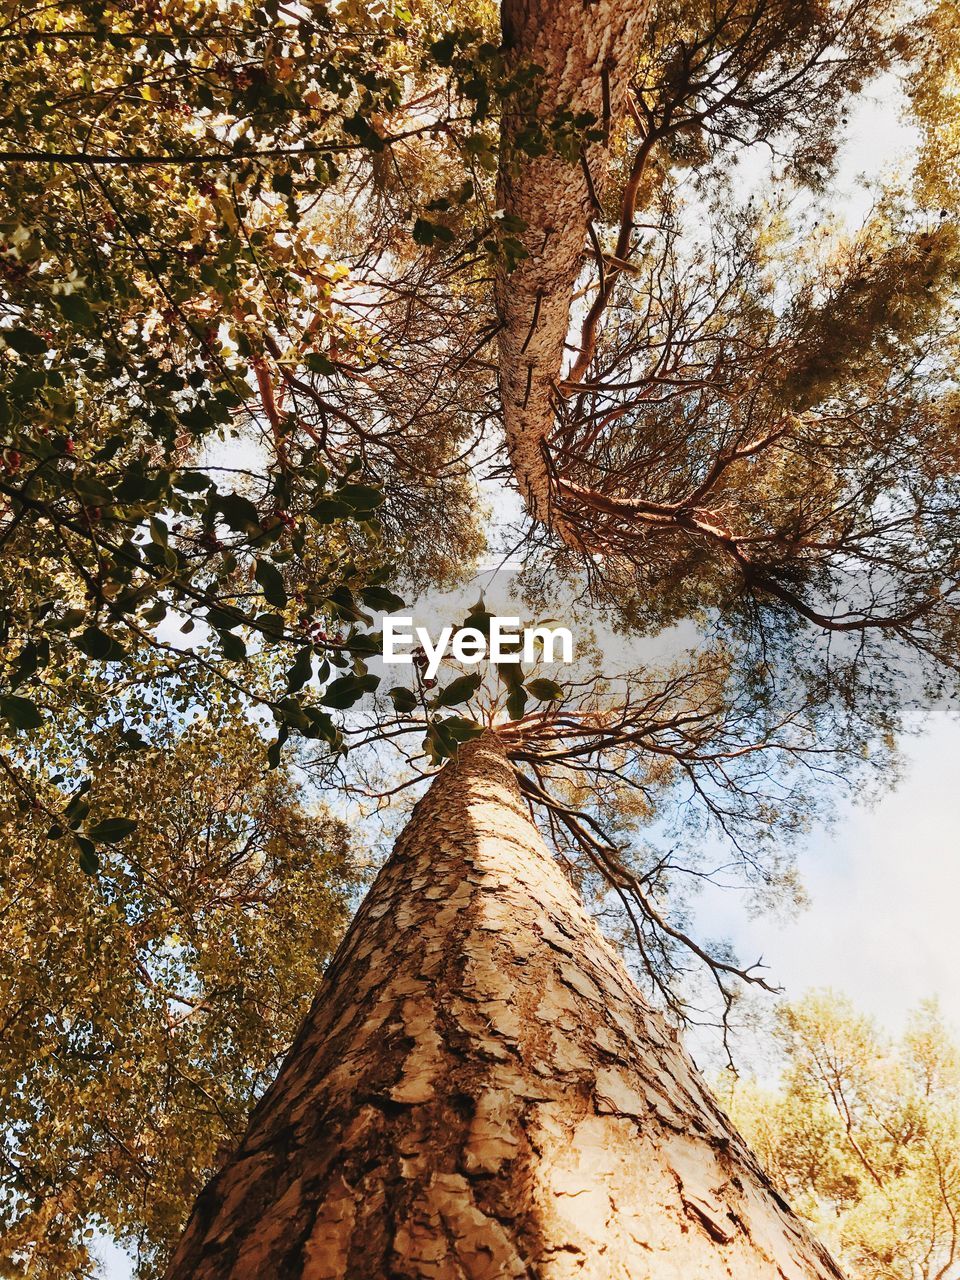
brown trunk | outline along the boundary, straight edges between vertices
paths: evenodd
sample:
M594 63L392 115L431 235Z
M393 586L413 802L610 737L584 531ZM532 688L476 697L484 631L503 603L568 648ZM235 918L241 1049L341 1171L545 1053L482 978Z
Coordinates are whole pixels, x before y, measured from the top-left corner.
M570 319L572 289L582 262L590 220L606 184L610 150L602 141L588 147L580 167L553 154L528 158L514 153L511 146L515 123L508 112L504 123L498 205L527 225L520 237L529 256L498 281L499 361L506 441L516 481L532 515L552 526L572 547L578 545L575 533L550 510L550 479L544 447L555 423L555 403ZM650 0L595 0L587 5L552 0L502 0L503 38L518 60L543 67L539 111L547 119L560 109L590 113L609 130L620 115L652 7Z
M203 1193L167 1274L170 1280L400 1280L501 1280L506 1277L593 1280L837 1280L839 1273L769 1184L661 1020L647 1007L620 961L592 923L530 821L499 741L487 736L463 749L459 764L445 767L416 811L358 913L303 1030L275 1082L257 1109L241 1147Z

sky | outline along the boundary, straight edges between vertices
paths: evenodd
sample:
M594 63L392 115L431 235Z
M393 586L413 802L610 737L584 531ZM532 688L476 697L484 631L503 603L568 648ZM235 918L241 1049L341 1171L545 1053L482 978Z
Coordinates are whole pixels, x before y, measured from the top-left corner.
M813 831L799 861L810 905L792 921L749 917L736 893L708 892L700 903L697 920L711 935L730 937L740 957L753 959L762 953L772 982L782 987L787 998L796 998L812 987L834 986L893 1035L900 1029L907 1014L922 1000L936 997L948 1022L960 1033L960 929L956 921L960 889L960 722L945 709L931 716L922 734L906 743L904 767L899 785L870 806L851 803L843 806L832 828ZM855 226L868 211L872 199L860 176L874 177L894 167L910 151L914 135L899 122L895 87L882 80L854 113L829 204ZM106 1239L98 1244L105 1280L133 1280L132 1263ZM754 176L745 165L744 182Z
M894 1036L903 1027L905 1016L923 1000L935 998L952 1030L960 1036L960 930L957 926L957 903L960 897L960 721L945 708L932 716L920 735L904 744L904 765L899 785L871 804L844 804L833 828L814 832L799 860L810 905L791 921L749 916L736 893L709 890L700 903L697 922L715 936L730 936L743 960L763 956L771 983L782 987L787 998L796 999L812 987L832 987L850 998L858 1010L875 1018L881 1027Z

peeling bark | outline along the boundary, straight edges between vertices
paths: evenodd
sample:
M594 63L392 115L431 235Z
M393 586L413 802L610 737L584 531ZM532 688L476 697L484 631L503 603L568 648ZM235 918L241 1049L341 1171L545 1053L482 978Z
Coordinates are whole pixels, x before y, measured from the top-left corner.
M459 763L445 767L417 809L346 936L311 1013L279 1076L256 1110L243 1144L202 1195L167 1275L169 1280L501 1280L762 1280L840 1280L840 1273L772 1188L661 1019L648 1008L618 958L590 920L530 821L498 739L487 736L464 748Z
M497 205L527 224L520 237L529 256L498 281L497 299L500 322L499 361L506 442L515 477L532 516L551 525L572 547L580 546L575 532L550 510L550 476L544 445L553 428L573 288L582 260L590 222L606 182L610 155L603 141L588 147L580 168L557 156L527 157L515 154L511 145L515 124L508 111L504 121ZM502 0L503 40L519 60L543 67L540 112L545 119L562 107L576 112L589 111L608 128L620 114L652 6L649 0L597 0L593 3L569 4L551 0Z

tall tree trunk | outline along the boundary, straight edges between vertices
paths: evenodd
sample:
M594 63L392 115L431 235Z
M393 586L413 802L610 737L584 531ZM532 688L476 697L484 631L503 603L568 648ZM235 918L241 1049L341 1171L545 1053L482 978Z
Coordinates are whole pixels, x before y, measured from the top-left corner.
M201 1196L168 1272L169 1280L396 1280L502 1280L507 1277L592 1280L837 1280L839 1272L778 1196L708 1093L675 1038L648 1006L582 907L527 815L510 766L496 737L487 736L462 749L459 763L442 769L367 896L332 965L327 980L279 1076L256 1110L243 1144Z
M562 0L501 0L503 41L518 63L534 64L544 71L538 83L540 116L547 121L559 110L591 112L607 136L586 148L578 165L553 153L534 157L515 152L512 143L518 128L529 123L522 114L504 113L497 204L525 225L519 235L528 256L511 272L502 271L498 280L499 363L506 443L516 481L531 515L548 524L575 549L579 544L576 534L550 506L551 488L545 445L554 425L574 284L582 263L590 223L606 185L610 159L608 138L620 115L652 10L651 0L599 0L578 4Z

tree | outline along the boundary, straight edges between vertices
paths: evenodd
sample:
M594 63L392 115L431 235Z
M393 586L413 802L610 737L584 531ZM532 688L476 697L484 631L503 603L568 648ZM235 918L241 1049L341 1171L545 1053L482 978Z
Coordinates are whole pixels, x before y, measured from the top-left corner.
M854 1276L869 1280L946 1280L955 1267L958 1249L957 1221L960 1204L960 1075L957 1050L933 1004L914 1012L902 1037L893 1043L844 999L831 992L816 992L779 1011L778 1036L784 1067L778 1087L768 1089L751 1080L720 1085L719 1094L764 1166Z
M286 772L266 770L263 737L228 708L174 735L168 730L149 748L114 757L109 727L96 743L108 763L94 770L87 827L99 833L98 876L80 875L71 841L48 838L49 815L22 803L9 774L2 778L3 840L0 1019L4 1028L0 1056L0 1219L3 1225L0 1270L5 1275L63 1279L91 1275L90 1239L96 1226L136 1246L142 1275L152 1274L181 1229L183 1210L242 1131L246 1111L274 1071L306 1009L343 924L354 871L347 828L327 813L305 811ZM56 803L56 783L49 782L43 793ZM66 769L66 752L48 740Z
M243 1144L201 1197L167 1275L192 1277L303 1276L629 1276L695 1272L699 1276L788 1274L839 1278L830 1258L805 1233L712 1101L670 1029L646 1006L622 965L589 919L532 825L502 742L491 734L463 748L456 764L444 769L417 810L355 920L279 1077L258 1106Z
M950 357L957 271L956 228L947 210L881 199L876 216L848 241L826 234L801 247L782 208L738 207L729 181L739 152L762 140L777 157L780 184L824 182L850 90L908 45L888 4L836 4L819 9L788 3L676 7L658 15L643 56L627 36L618 70L601 61L577 82L595 116L600 94L604 139L580 153L580 171L562 183L554 160L514 159L508 115L500 177L505 213L521 222L524 258L514 272L501 267L499 360L507 448L526 507L577 560L587 559L594 588L635 623L652 597L655 625L682 582L678 613L707 605L722 611L776 609L781 629L791 617L840 633L923 632L922 645L953 661L957 570L941 531L955 513L955 490L942 474L921 478L931 457L949 467L956 433ZM521 50L550 67L559 92L571 93L561 76L570 43L553 13L524 10L517 20ZM694 170L697 215L719 223L710 243L690 233L689 197L675 179L681 166ZM565 359L574 286L585 310L569 367ZM931 100L950 79L932 75L917 74ZM939 45L941 62L950 64L950 36ZM613 128L620 99L630 112Z
M9 91L0 118L0 575L2 823L16 835L6 869L12 928L6 1014L17 1027L2 1067L8 1152L2 1265L56 1276L90 1267L83 1233L91 1223L139 1240L143 1268L164 1248L220 1146L270 1072L318 980L352 882L338 825L300 812L287 771L270 780L290 733L339 745L338 717L370 687L371 611L400 603L385 584L397 561L439 578L475 544L460 477L414 489L409 474L446 457L456 440L423 402L401 455L376 417L341 394L342 382L369 380L373 326L361 331L333 309L332 292L346 268L317 222L298 230L302 207L337 184L336 156L362 154L371 168L381 141L359 110L388 109L409 69L401 56L405 31L380 18L281 15L275 5L169 4L144 9L77 3L36 13L14 6L0 23L0 54ZM203 959L175 939L223 928L237 947ZM246 828L266 859L257 884L227 846ZM218 788L241 787L230 814L185 812ZM176 833L129 805L137 797L184 817ZM431 506L450 510L449 535L418 536ZM197 1007L167 1009L153 970ZM158 867L191 887L171 906ZM66 930L77 946L50 954L47 930ZM276 738L268 754L253 727L273 720ZM423 396L442 402L449 389L432 381ZM26 1063L35 1053L45 1065L25 1082ZM110 1007L103 1021L90 1012L99 994Z
M691 953L709 968L729 1004L737 981L764 982L761 971L701 947L677 921L673 877L697 870L682 854L654 856L627 836L640 811L678 808L687 783L741 838L744 864L769 890L776 867L752 836L776 820L788 829L802 813L802 798L790 776L796 757L859 752L840 722L832 726L843 745L828 744L829 721L805 722L791 706L765 707L732 696L730 672L716 657L696 671L572 694L531 671L504 668L487 689L465 673L437 690L414 689L437 704L469 680L471 715L426 720L415 693L387 740L427 731L426 747L439 759L443 734L467 734L475 720L487 720L489 733L462 746L421 800L340 949L280 1076L259 1105L239 1150L201 1196L168 1275L243 1276L264 1270L289 1275L439 1274L562 1274L572 1257L585 1274L643 1274L658 1249L705 1274L760 1274L791 1256L806 1275L837 1275L831 1262L798 1229L785 1201L762 1180L727 1120L704 1106L695 1070L631 981L597 934L530 820L536 805L572 877L588 887L590 868L635 930L628 941L663 1000L681 1014L676 981ZM607 805L622 823L612 834L599 819ZM597 1151L622 1151L623 1161L604 1164Z
M617 1240L638 1268L657 1229L676 1233L680 1267L764 1273L776 1259L799 1275L833 1275L674 1051L659 1045L638 996L622 1044L608 1023L622 978L569 898L559 908L577 941L567 977L583 1002L584 1026L609 1031L600 1049L558 1023L546 1047L500 995L481 1000L480 1018L507 1018L500 1040L433 1020L471 1001L470 970L455 961L460 925L524 892L521 874L454 891L402 874L405 852L442 849L445 813L464 815L450 853L454 875L468 857L510 863L503 833L516 829L526 869L545 866L532 826L520 827L512 774L578 876L621 904L640 962L677 1012L675 955L691 950L715 974L723 1001L756 970L698 944L676 917L670 856L643 858L631 844L631 817L685 787L759 883L775 877L752 838L766 824L798 825L821 775L868 750L884 755L910 705L946 686L956 665L955 229L920 203L886 192L863 235L798 254L788 208L736 206L730 180L736 147L770 147L796 199L825 181L846 101L866 74L909 57L890 6L878 1L760 4L722 6L611 3L580 10L506 4L500 33L487 10L321 16L239 5L256 29L191 33L184 21L130 61L83 113L87 80L65 97L68 140L46 152L30 110L12 124L30 135L7 159L68 174L174 174L186 208L195 189L218 211L212 283L200 302L220 318L232 293L253 290L237 342L252 393L237 410L264 424L270 500L301 484L310 521L365 515L391 482L380 535L404 529L404 495L441 496L446 518L484 465L513 475L537 525L525 537L534 595L561 574L585 584L627 631L659 631L680 620L707 638L672 670L561 688L515 669L483 696L473 680L393 689L350 724L310 718L310 688L294 708L267 697L281 730L302 729L339 751L346 739L422 743L416 774L445 765L334 966L345 987L327 987L242 1147L202 1199L170 1274L244 1275L281 1255L289 1274L342 1274L344 1246L371 1272L496 1274L501 1262L609 1274L609 1244L585 1221L547 1225L533 1190L544 1151L568 1150L595 1208L651 1184L671 1194L662 1229L649 1224L649 1199L636 1202L639 1237ZM406 948L396 922L410 918L435 935L441 960L424 1016L417 972L408 1008L369 1041L337 1004L354 982L390 982L385 966L362 968L379 947ZM490 929L469 934L484 972L520 955L531 973L553 973L556 937L544 906L531 907L504 958ZM372 1077L336 1104L357 1121L337 1145L320 1133L290 1156L290 1138L322 1108L352 1052ZM349 674L324 687L315 713L357 705L374 684L363 664L371 639L349 634ZM156 80L194 85L196 97L181 137L140 106ZM488 1062L519 1060L522 1083L498 1117ZM590 1164L592 1131L616 1131L628 1155L615 1171ZM423 1080L455 1048L463 1057L458 1086L417 1098ZM344 251L342 277L317 289L317 240L329 234ZM428 576L445 576L477 543L471 526L432 557ZM335 68L336 98L315 103L319 28ZM268 271L245 239L288 218L303 235L269 234ZM563 368L569 318L584 297L579 355ZM350 611L367 576L346 599L324 585L317 608ZM285 610L307 556L281 562ZM276 579L243 544L256 583L279 598ZM711 242L692 225L722 207L728 215ZM155 149L124 145L133 128L160 129ZM331 1191L323 1162L344 1159L351 1177ZM256 543L264 523L241 504L241 532ZM218 498L209 491L200 526L216 537ZM107 137L96 153L78 136L76 118ZM611 834L603 819L627 795L626 821ZM122 228L138 271L153 259ZM903 663L917 660L921 687L904 689ZM311 648L289 678L309 687ZM130 107L133 116L105 118L102 98ZM212 192L199 192L196 169L217 171ZM319 538L316 554L336 562L339 543ZM284 86L289 42L296 96ZM479 1166L467 1151L476 1121ZM335 175L326 157L349 157Z

